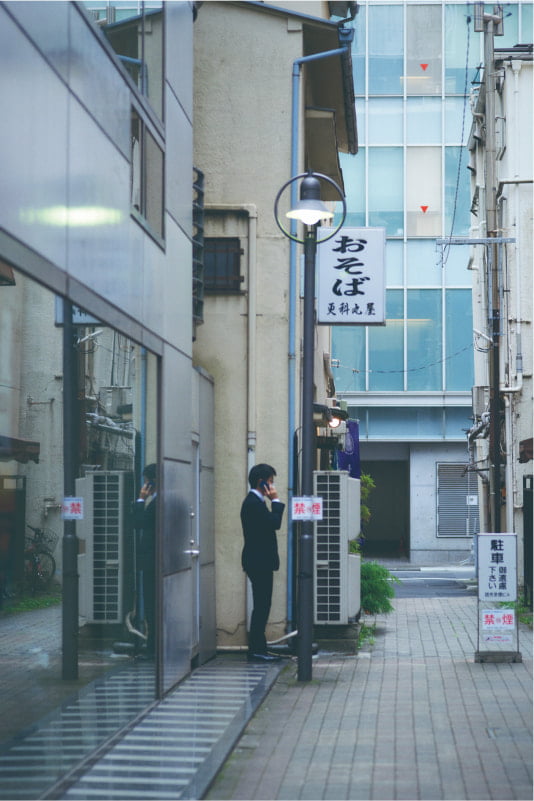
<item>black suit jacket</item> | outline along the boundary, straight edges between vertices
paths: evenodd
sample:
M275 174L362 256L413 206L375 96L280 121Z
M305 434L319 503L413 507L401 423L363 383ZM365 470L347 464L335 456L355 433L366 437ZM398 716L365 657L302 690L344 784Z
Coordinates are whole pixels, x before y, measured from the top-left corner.
M259 570L272 571L278 570L280 566L277 543L276 532L281 526L285 505L280 501L272 502L271 509L251 490L243 502L241 509L241 518L244 540L244 547L242 553L242 566L247 573Z

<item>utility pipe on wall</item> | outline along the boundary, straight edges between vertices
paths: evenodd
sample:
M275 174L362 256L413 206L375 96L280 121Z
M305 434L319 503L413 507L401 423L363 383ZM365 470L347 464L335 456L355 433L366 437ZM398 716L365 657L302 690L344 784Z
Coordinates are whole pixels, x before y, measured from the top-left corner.
M296 456L295 438L296 376L296 331L297 243L291 239L290 244L289 279L288 374L288 509L291 510L292 498L295 490L293 478L294 474L294 463ZM291 151L291 176L299 175L299 142L300 82L302 66L307 63L345 53L350 48L350 40L346 46L298 58L293 62L292 77ZM295 624L294 593L293 581L294 565L293 551L294 532L289 513L288 518L287 559L287 620ZM297 182L292 182L291 187L291 209L297 204ZM297 220L291 220L290 233L295 237L297 232Z

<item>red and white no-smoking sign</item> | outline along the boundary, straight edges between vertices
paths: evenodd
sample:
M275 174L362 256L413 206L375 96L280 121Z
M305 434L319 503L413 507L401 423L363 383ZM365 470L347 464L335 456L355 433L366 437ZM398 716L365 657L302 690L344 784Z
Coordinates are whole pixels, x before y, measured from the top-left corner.
M80 520L84 518L83 509L83 497L67 497L63 499L62 510L62 518L65 520Z
M302 521L317 520L323 520L323 501L322 497L316 496L303 496L301 497L294 497L292 500L292 520Z

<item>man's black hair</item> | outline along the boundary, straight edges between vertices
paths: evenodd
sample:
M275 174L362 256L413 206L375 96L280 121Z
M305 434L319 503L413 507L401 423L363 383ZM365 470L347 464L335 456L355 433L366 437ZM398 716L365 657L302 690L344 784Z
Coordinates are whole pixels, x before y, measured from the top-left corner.
M146 479L152 483L156 482L157 467L155 463L150 464L146 465L143 471L143 475Z
M270 465L263 462L252 467L249 473L249 483L251 488L256 488L260 481L268 481L268 479L276 475L276 470Z

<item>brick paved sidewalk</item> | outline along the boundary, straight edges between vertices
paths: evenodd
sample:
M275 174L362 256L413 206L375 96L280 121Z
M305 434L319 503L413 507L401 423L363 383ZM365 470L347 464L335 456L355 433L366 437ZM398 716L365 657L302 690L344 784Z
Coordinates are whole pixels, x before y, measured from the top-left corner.
M320 653L313 666L313 680L308 683L297 683L294 662L285 670L247 728L205 798L216 799L463 799L532 799L532 631L521 625L520 639L521 663L474 663L477 647L476 598L395 599L395 613L378 617L374 643L357 655Z

